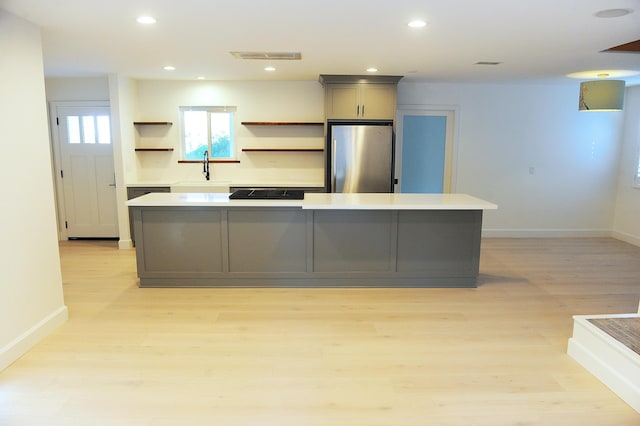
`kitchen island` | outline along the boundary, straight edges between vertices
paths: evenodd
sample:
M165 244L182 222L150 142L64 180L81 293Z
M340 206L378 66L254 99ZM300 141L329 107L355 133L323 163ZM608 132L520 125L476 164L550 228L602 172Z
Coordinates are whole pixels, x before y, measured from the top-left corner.
M342 194L306 193L303 200L229 200L229 194L213 193L152 193L129 201L135 230L137 270L141 287L475 287L479 268L481 232L483 210L497 209L497 205L463 194Z

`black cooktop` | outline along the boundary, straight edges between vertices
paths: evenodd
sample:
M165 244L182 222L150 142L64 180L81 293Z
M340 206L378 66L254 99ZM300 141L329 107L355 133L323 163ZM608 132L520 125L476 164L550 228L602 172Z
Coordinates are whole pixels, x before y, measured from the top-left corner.
M244 189L242 190L238 190L232 193L229 197L230 199L257 200L304 200L304 190L280 189Z

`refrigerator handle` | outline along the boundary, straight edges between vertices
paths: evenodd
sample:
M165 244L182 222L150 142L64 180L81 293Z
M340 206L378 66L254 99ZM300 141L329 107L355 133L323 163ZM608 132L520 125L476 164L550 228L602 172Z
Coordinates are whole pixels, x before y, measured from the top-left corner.
M331 165L330 188L330 192L335 192L336 186L336 167L335 160L336 146L337 140L332 138L331 147L331 158L335 159L333 160Z
M362 115L364 118L365 112L365 106L363 103L362 108Z
M360 105L357 105L357 111L356 116L359 116L360 114Z

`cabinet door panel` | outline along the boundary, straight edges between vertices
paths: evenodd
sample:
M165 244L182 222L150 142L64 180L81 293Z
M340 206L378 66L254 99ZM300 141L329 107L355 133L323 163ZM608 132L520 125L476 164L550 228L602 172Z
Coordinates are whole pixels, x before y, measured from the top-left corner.
M314 242L313 256L315 272L389 272L393 270L392 252L393 232L391 223L392 211L324 211L320 210L314 212L314 222L313 226Z
M363 106L363 111L361 111L361 118L374 119L393 119L395 116L396 101L395 100L395 86L375 84L369 84L367 85L363 85L361 92L361 103Z
M479 266L482 211L470 211L466 210L454 211L441 211L400 211L398 225L397 271L403 273L425 272L442 276L452 276L477 275Z
M195 208L187 209L179 207L175 208L159 208L155 210L142 210L142 237L140 250L144 258L145 272L201 273L222 272L222 248L221 213L219 209ZM145 246L154 248L145 250Z
M251 208L247 209L230 209L228 213L229 259L229 272L306 272L307 252L307 237L306 212L299 209L284 209Z
M358 118L359 92L357 85L334 85L328 88L326 96L326 114L327 118Z

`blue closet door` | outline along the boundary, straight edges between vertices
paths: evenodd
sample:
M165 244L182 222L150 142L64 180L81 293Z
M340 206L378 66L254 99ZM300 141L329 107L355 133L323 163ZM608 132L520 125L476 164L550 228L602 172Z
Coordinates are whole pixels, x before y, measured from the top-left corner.
M447 120L447 116L411 115L404 115L402 125L402 158L401 193L442 193L444 185Z

